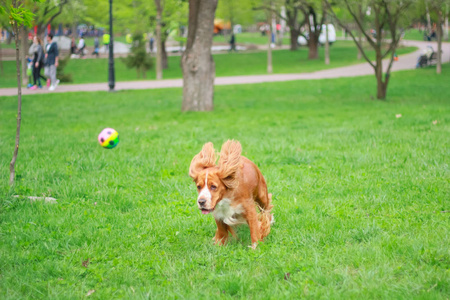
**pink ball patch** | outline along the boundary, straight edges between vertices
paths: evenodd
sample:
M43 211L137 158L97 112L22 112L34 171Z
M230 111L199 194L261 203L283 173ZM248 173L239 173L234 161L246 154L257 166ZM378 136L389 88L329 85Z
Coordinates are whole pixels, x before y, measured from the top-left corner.
M98 136L98 140L100 144L102 144L111 137L111 136L115 131L114 129L110 128L106 128L101 131L101 132Z

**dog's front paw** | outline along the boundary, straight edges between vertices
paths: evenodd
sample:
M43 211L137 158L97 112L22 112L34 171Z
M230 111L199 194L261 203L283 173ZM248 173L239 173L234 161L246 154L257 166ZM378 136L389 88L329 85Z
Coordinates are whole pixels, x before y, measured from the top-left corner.
M256 242L251 245L247 247L254 249L252 250L256 250L258 243Z
M225 245L227 241L227 237L219 237L215 236L213 239L215 245Z

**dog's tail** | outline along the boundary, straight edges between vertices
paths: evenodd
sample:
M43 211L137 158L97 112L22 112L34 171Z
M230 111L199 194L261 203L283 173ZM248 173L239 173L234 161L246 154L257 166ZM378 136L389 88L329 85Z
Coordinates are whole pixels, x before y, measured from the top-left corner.
M272 200L272 194L268 194L269 202L269 203L268 207L264 209L259 206L260 211L258 215L258 220L260 224L260 228L261 240L262 240L269 234L271 229L271 225L275 222L273 214L271 212L272 207L273 209Z

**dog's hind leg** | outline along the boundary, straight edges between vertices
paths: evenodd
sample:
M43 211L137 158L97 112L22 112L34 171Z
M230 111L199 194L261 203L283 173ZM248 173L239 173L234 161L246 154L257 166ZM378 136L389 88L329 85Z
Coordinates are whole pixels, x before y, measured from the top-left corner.
M264 178L262 174L260 172L259 176L260 175L257 193L255 200L264 211L269 211L273 208L272 201L272 194L268 194L267 186Z
M260 228L260 235L261 233L260 239L263 240L270 232L271 226L274 222L274 218L271 212L273 207L272 200L272 194L268 193L267 186L262 174L260 174L260 181L258 187L258 191L257 196L255 200L258 203L260 211L258 215L258 219Z

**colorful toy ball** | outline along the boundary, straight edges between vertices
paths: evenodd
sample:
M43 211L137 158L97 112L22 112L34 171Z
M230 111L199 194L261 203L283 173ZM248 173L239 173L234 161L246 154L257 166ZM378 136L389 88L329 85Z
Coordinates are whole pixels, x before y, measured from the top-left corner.
M112 149L112 148L116 147L119 142L119 135L117 131L111 128L106 128L98 135L98 140L101 146L108 149Z

